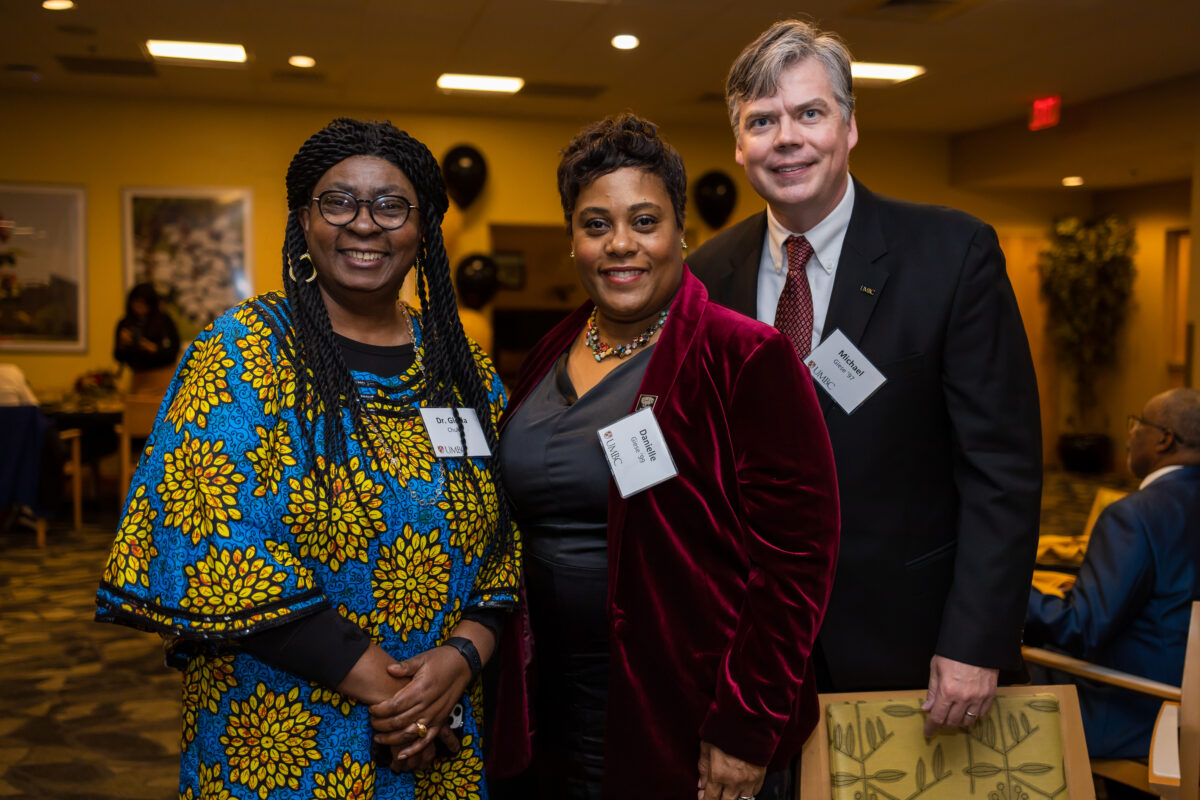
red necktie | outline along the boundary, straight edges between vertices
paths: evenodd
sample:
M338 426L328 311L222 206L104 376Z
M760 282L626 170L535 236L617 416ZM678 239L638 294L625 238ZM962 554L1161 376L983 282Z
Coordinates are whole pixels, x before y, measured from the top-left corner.
M804 236L789 236L785 243L787 253L788 269L785 285L779 298L776 311L775 326L790 338L799 356L803 361L812 348L813 316L813 306L811 292L806 273L806 264L815 251Z

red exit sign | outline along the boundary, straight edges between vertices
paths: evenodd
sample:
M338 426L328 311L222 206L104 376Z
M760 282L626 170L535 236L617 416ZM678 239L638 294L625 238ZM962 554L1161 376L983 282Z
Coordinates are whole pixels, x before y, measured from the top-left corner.
M1032 104L1029 125L1029 130L1036 131L1053 127L1059 124L1061 108L1061 96L1055 95L1035 99Z

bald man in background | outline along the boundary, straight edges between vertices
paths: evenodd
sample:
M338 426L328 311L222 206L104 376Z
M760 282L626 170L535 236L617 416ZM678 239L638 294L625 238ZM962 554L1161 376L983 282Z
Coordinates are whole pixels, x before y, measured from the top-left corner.
M1200 599L1200 391L1180 388L1151 397L1140 415L1129 415L1128 467L1141 482L1139 490L1109 505L1097 518L1077 580L1063 598L1032 589L1027 610L1026 642L1048 646L1101 665L1173 685L1180 685L1192 602ZM1092 757L1146 757L1160 700L1108 686L1052 674L1056 682L1077 681L1089 753Z

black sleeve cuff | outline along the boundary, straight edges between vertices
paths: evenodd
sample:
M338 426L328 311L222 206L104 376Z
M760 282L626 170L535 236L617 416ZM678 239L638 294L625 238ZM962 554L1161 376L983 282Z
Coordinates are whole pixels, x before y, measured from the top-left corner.
M246 637L239 642L243 649L268 664L291 673L305 680L319 683L332 690L340 684L372 642L367 633L332 609L326 609L297 620Z
M463 611L462 620L471 621L481 625L489 629L498 644L508 611L494 608L470 607Z

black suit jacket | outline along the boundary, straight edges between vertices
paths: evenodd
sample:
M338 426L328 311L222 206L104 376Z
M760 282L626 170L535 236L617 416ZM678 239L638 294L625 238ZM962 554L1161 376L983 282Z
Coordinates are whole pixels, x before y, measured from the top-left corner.
M818 391L836 459L842 516L842 542L833 593L819 642L834 690L925 686L932 654L980 666L1019 670L1022 627L1036 547L1041 491L1041 437L1037 387L1026 335L994 230L974 217L948 208L907 203L876 196L856 181L854 207L837 269L823 335L840 328L887 378L887 382L849 416L822 389ZM757 275L766 228L765 210L720 234L693 254L688 263L716 300L753 317L756 313Z

